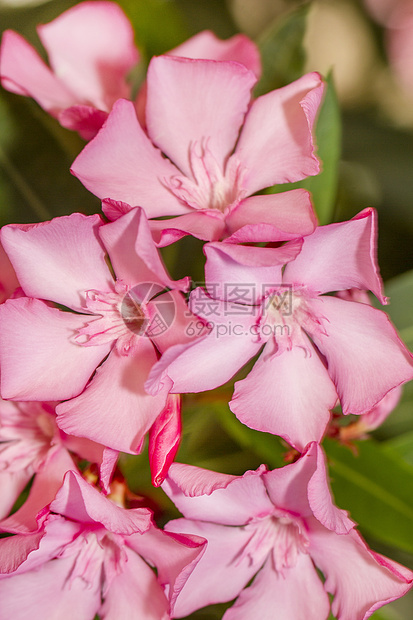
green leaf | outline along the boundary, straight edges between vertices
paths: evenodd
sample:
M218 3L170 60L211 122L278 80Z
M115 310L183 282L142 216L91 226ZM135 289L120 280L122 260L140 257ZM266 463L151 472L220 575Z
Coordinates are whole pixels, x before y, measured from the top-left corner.
M305 59L305 54L303 46L303 40L306 28L306 21L309 5L305 5L276 19L260 37L257 42L261 54L263 70L262 76L255 90L255 95L258 96L285 85L298 78L303 74Z
M413 483L413 469L395 453L390 453L382 448L380 444L371 439L356 444L357 456L348 448L330 440L325 440L324 445L329 461L332 488L338 505L349 510L352 518L358 523L364 532L380 541L408 552L413 552L413 495L411 491Z

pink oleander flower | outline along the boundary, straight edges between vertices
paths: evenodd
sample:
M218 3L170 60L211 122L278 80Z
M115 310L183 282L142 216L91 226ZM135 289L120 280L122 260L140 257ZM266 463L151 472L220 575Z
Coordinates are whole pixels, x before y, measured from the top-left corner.
M86 437L116 450L135 452L139 450L146 432L165 407L167 394L163 392L154 397L145 393L144 384L150 370L163 348L178 341L180 337L180 315L187 306L178 290L187 288L187 279L175 282L170 279L154 244L143 211L135 209L113 223L105 224L99 215L88 216L77 214L34 225L12 225L4 227L1 234L3 244L13 264L26 297L8 301L1 306L2 329L0 333L1 387L3 398L18 400L65 400L56 407L58 426L70 435ZM108 265L107 256L110 260L112 272ZM174 289L163 294L165 288Z
M382 605L402 596L412 587L413 573L397 563L370 550L355 529L355 524L346 513L333 504L327 480L323 451L319 445L311 443L297 462L269 472L264 465L255 471L248 471L242 476L231 476L176 463L171 466L163 488L185 517L167 523L165 529L170 532L182 532L204 537L208 542L205 552L178 596L174 610L174 617L181 618L204 606L236 599L235 604L224 613L223 620L293 620L325 620L329 617L330 604L328 593L334 597L331 606L332 612L337 620L365 620ZM320 580L317 569L324 573L325 583Z
M200 325L209 325L209 332L191 342L170 347L151 371L145 388L152 394L165 387L173 393L199 392L212 389L230 380L251 358L261 353L249 375L236 383L230 407L240 421L252 428L279 435L300 451L312 440L320 441L330 418L330 412L339 398L344 414L363 414L369 412L395 387L413 378L413 358L401 341L385 313L366 304L330 296L331 292L355 288L370 290L384 303L382 285L376 262L376 235L375 212L369 208L350 221L319 227L302 241L288 243L278 248L263 248L215 242L203 246L207 259L205 270L207 293L200 288L191 293L190 310L201 318Z
M2 492L0 511L0 529L4 531L30 531L38 529L35 517L39 509L51 501L60 487L67 470L77 470L76 460L85 459L99 466L100 483L105 492L109 492L109 483L117 461L118 453L92 441L67 435L56 426L55 403L5 401L0 399L0 481ZM35 476L28 498L22 507L10 517L6 518L21 492L34 475ZM75 454L78 458L73 460Z
M175 600L202 552L206 541L197 537L162 532L152 525L150 512L146 508L124 509L102 495L74 471L67 473L62 486L53 500L39 515L42 525L41 531L32 534L18 535L0 540L1 557L0 564L0 619L32 620L59 619L92 620L97 613L104 620L118 620L122 618L144 618L150 620L167 620ZM151 567L156 566L157 577Z
M34 98L43 109L56 118L64 127L77 131L86 140L93 138L101 127L116 100L122 98L130 99L132 95L128 74L139 63L139 53L134 43L134 34L131 24L119 6L115 2L96 1L80 3L66 11L50 23L37 27L38 35L48 55L51 68L47 67L34 48L15 32L8 30L4 33L0 53L0 74L3 87L12 92ZM234 60L243 63L259 75L261 71L259 53L254 43L242 35L237 35L226 41L220 41L210 32L202 32L169 53L186 56ZM143 88L136 103L138 110L143 114L145 103L145 90Z
M257 80L253 72L240 63L161 56L151 60L147 74L146 133L138 121L134 106L130 101L119 100L114 106L102 130L83 150L73 164L72 171L87 188L103 200L105 213L112 221L136 205L144 208L148 217L179 216L150 223L158 245L166 245L189 233L206 241L231 236L233 241L281 241L309 234L315 229L316 221L308 192L300 189L279 194L253 196L257 192L275 184L297 181L320 171L319 161L315 155L312 130L325 86L317 73L308 74L291 84L251 101L251 91Z
M139 60L139 55L134 43L134 35L131 25L119 6L112 2L93 2L84 2L70 9L48 24L37 27L38 35L48 54L51 70L42 60L35 49L14 31L8 30L3 35L0 59L0 74L3 87L15 93L32 97L64 126L77 131L86 139L93 137L102 125L117 98L130 96L130 88L126 79L128 73Z

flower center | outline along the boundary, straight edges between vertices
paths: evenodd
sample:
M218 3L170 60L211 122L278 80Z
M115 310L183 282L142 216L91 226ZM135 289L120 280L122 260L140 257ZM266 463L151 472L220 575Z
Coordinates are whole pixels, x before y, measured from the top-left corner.
M207 140L197 143L190 146L190 162L193 179L180 175L173 176L167 181L167 185L176 197L194 209L216 209L223 212L232 205L237 204L245 197L245 191L242 187L243 170L239 161L234 155L229 158L224 173L208 146Z
M75 560L67 582L67 588L77 578L82 580L91 589L95 590L101 589L103 594L105 594L113 578L121 573L127 560L126 555L122 548L124 541L120 536L107 531L103 528L96 528L86 529L71 543L67 545L61 554L62 557L76 555Z
M19 403L0 401L0 471L20 471L26 468L32 468L35 472L40 466L52 445L59 441L54 414L44 408L42 403L32 402L25 402Z
M85 291L86 306L93 317L77 333L74 339L76 343L85 346L93 346L105 344L111 342L116 342L116 348L121 355L127 355L132 347L137 343L137 338L145 334L148 321L145 309L146 304L138 300L129 287L118 280L115 284L115 290L102 292L94 290Z
M148 319L141 305L132 291L128 291L122 300L120 311L123 321L130 331L138 335L142 335L145 331L148 324Z
M316 317L309 302L317 296L311 292L302 288L295 288L291 285L282 285L270 293L263 302L263 306L262 322L260 326L261 332L264 336L274 336L280 345L282 338L286 346L289 350L293 344L307 348L307 346L303 343L302 330L310 334L320 331L324 331L321 320L322 317Z
M275 510L273 514L258 521L249 524L245 527L253 532L238 561L247 556L255 564L263 564L267 557L271 554L275 570L281 573L284 569L295 567L299 553L308 553L307 549L309 544L309 540L301 520L297 517Z

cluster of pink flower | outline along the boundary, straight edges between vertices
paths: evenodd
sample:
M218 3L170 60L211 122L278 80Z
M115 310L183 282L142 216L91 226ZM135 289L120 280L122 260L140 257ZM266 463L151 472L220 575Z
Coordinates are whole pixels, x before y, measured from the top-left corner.
M360 620L411 589L413 572L369 549L355 530L355 522L333 504L321 445L334 407L340 402L343 414L360 414L371 427L390 410L403 383L413 378L413 360L384 312L370 306L366 290L385 303L376 260L376 217L370 208L349 221L318 227L309 193L299 189L276 194L256 193L275 184L297 181L320 170L311 133L325 85L314 72L279 90L251 100L251 91L260 75L260 59L255 45L242 35L221 42L208 32L200 33L169 54L151 59L145 83L134 102L125 76L139 60L130 24L118 6L110 2L83 2L38 30L53 69L48 68L24 39L10 30L4 34L1 51L1 77L4 88L33 97L45 110L89 141L77 158L71 170L103 203L104 216L75 214L38 224L4 226L1 233L2 291L0 346L1 386L0 425L1 530L14 535L1 539L0 620L55 617L177 619L209 604L237 600L224 614L225 620L259 618L325 620L331 611L340 620ZM296 461L270 472L264 465L239 477L174 463L181 432L181 394L206 391L224 384L260 352L251 373L236 383L230 407L239 420L251 428L279 435L297 451ZM153 484L160 485L184 516L158 530L147 507L125 508L125 487L112 478L119 452L139 454L148 433ZM189 234L205 241L205 287L193 288L188 301L189 277L174 282L166 271L159 249ZM10 515L14 503L34 474L34 480L24 505ZM83 460L95 465L79 469Z

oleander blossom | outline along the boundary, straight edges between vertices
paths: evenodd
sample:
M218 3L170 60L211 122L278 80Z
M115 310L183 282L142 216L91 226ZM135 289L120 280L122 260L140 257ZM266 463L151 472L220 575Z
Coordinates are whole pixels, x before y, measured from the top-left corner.
M255 355L261 354L247 377L236 383L230 407L240 421L252 428L279 435L300 451L311 441L320 441L330 418L330 412L339 397L344 415L369 413L392 389L413 378L413 360L385 313L366 304L338 298L327 293L357 288L372 291L382 303L386 303L376 261L376 213L368 208L350 221L319 227L302 241L290 242L279 248L263 248L216 242L203 246L207 259L205 270L206 292L201 287L192 291L189 305L193 313L210 326L209 332L188 343L170 347L151 371L145 387L153 394L166 387L173 393L198 392L213 389L227 381Z
M10 300L1 306L2 328L0 335L2 394L4 398L19 400L63 400L56 408L59 427L70 435L86 437L116 450L135 452L139 450L145 434L166 405L167 391L153 397L146 393L143 386L149 371L158 358L158 350L176 341L179 331L179 313L186 305L178 290L187 288L187 279L175 282L170 279L153 242L142 210L135 209L113 223L105 224L99 215L87 216L76 214L36 225L12 225L2 228L2 240L15 269L26 297ZM160 307L166 308L166 330L157 330ZM106 252L110 259L113 274L106 261ZM167 293L161 293L165 289L173 289Z
M174 601L204 549L205 541L198 537L165 533L157 529L152 523L150 510L144 508L126 509L103 496L76 472L68 472L60 489L51 503L42 510L38 517L42 525L38 532L26 535L22 534L0 540L1 557L0 570L1 620L32 618L38 620L49 618L72 618L89 620L97 614L104 620L140 617L150 620L168 620ZM156 575L151 566L158 570Z
M185 517L168 522L165 529L171 532L181 532L204 537L208 542L206 550L177 598L173 617L181 618L204 606L236 599L235 604L224 613L223 620L252 620L258 617L263 620L287 620L303 618L307 620L327 620L330 609L329 592L333 597L331 611L338 620L365 620L384 604L402 596L412 587L413 573L395 562L370 550L355 529L355 524L346 513L333 504L327 480L323 451L319 445L311 443L295 463L268 472L264 465L241 476L224 475L192 466L173 463L162 487ZM321 581L316 568L324 574L325 582Z
M66 11L50 23L37 27L38 35L48 55L50 68L46 65L33 47L18 33L8 29L3 35L0 53L0 74L3 87L14 93L33 97L44 110L58 119L62 126L77 131L84 139L89 140L95 136L106 119L115 101L121 98L131 99L133 90L127 75L139 64L139 52L135 45L132 26L120 7L114 2L95 1L80 3ZM259 53L254 43L243 35L237 35L226 41L222 41L206 30L191 38L170 52L176 55L238 61L244 64L259 76L261 71ZM144 117L146 89L142 87L135 102L139 116Z
M309 193L301 189L277 194L253 196L258 191L273 185L301 180L320 171L312 135L312 130L325 86L318 73L311 73L286 86L251 101L251 91L257 80L256 75L242 64L233 62L161 56L151 60L147 73L146 134L138 121L133 103L125 100L117 101L100 133L83 149L72 165L72 171L88 189L102 199L105 214L113 220L137 205L145 209L149 219L168 215L168 220L151 221L151 228L158 245L166 245L187 234L206 240L216 240L230 236L233 241L281 241L312 233L316 224Z
M109 484L118 456L117 452L87 439L69 436L59 429L56 422L55 403L5 401L0 398L0 481L2 492L0 512L0 529L4 531L22 532L35 531L38 527L35 517L38 510L51 501L62 484L64 476L68 470L77 470L77 463L82 459L98 465L100 482L102 488L105 493L109 493ZM10 517L6 518L21 492L34 476L29 495L23 506Z

